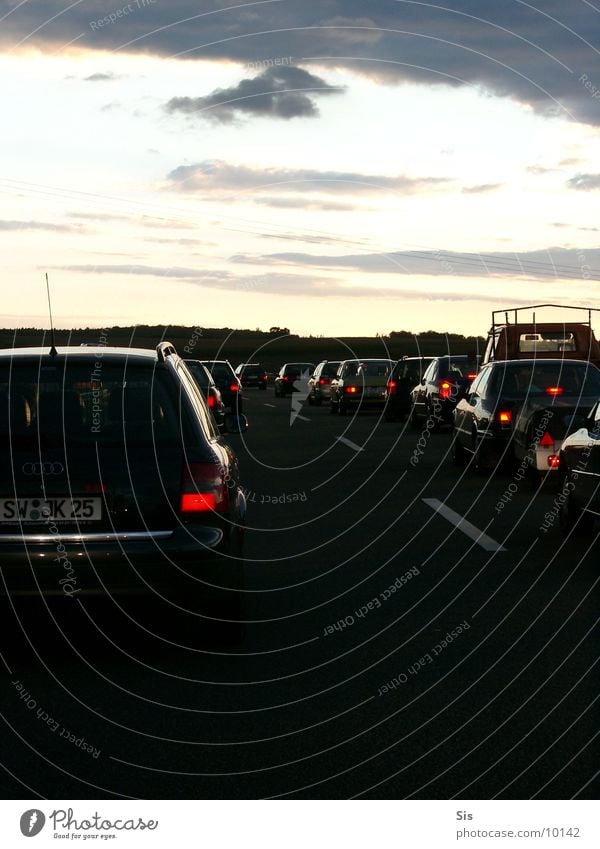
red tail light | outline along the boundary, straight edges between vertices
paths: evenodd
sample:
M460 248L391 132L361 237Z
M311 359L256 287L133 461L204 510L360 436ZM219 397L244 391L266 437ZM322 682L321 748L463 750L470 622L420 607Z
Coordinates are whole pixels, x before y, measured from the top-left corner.
M348 394L355 394L359 391L357 387L355 386L345 386L344 388L344 392Z
M322 377L320 378L319 379L319 385L323 386L324 385L328 385L331 383L331 379L330 378Z
M470 373L465 377L471 382L476 378L477 374L475 373Z
M547 460L549 468L558 468L560 464L560 459L559 455L557 455L553 454L553 455L548 456Z
M512 412L509 410L504 410L497 413L497 419L500 424L508 425L512 423Z
M282 380L288 382L290 378L288 376L284 376L283 375Z
M397 381L393 380L389 380L387 384L387 390L389 395L395 395L397 392Z
M230 390L231 392L235 392L239 391L239 387L240 388L238 383L232 383L230 386Z
M550 447L554 448L554 441L552 437L549 432L546 432L540 441L540 446L546 447Z
M180 512L185 513L190 513L212 511L226 511L228 507L228 488L222 471L218 465L209 463L191 463L184 466L182 488L180 500Z
M564 388L559 386L554 386L552 387L547 387L545 391L549 395L555 397L553 396L558 396L563 394L564 392Z
M439 383L439 392L440 398L444 399L448 399L451 397L453 386L453 384L447 380L441 380Z
M207 399L207 401L208 407L212 409L216 407L216 398L212 392L210 390Z

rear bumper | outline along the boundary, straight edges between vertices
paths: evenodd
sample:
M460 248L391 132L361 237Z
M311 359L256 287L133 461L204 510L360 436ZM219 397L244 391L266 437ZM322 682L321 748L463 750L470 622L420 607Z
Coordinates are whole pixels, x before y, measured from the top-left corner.
M234 537L240 530L229 531L228 538L220 528L190 525L171 531L143 532L113 535L96 533L83 536L73 534L29 536L25 538L14 537L0 541L0 595L69 597L110 595L150 595L154 591L177 597L209 597L221 587L235 589L240 579L241 559L228 553L239 550Z

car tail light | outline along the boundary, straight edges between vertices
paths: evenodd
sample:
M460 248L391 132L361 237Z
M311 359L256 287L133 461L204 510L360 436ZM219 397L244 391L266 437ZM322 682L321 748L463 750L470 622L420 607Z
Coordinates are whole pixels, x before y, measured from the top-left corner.
M509 410L502 410L497 413L497 420L500 424L507 425L512 423L512 412Z
M541 440L540 441L539 445L543 447L550 447L554 450L554 440L549 432L545 432Z
M471 382L477 377L477 374L475 373L470 373L466 375L467 379Z
M287 382L290 379L289 376L284 376L283 375L282 380Z
M322 377L320 378L319 379L319 385L323 386L324 385L328 385L331 383L331 379L330 378Z
M212 391L209 391L209 393L207 399L207 403L209 408L212 409L216 407L216 398Z
M553 454L548 456L547 460L549 468L558 468L560 463L560 459L559 455Z
M445 399L449 399L452 393L453 385L450 381L446 380L441 380L439 383L439 392L440 398Z
M547 387L545 391L549 395L554 397L564 394L564 388L559 386L553 386L551 387Z
M228 507L228 488L222 470L217 464L209 463L191 463L184 466L182 488L180 500L180 512L185 513L191 513L211 511L226 511Z
M387 390L389 395L395 395L397 392L397 381L393 380L389 380L387 384Z
M359 391L357 387L355 386L348 386L344 387L344 392L348 394L355 394Z
M232 383L229 388L231 392L238 392L240 387L238 383Z

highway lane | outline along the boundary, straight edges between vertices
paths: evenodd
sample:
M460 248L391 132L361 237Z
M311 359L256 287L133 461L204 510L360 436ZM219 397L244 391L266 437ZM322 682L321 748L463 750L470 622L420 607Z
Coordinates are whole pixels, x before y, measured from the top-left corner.
M595 537L565 541L556 527L540 530L559 493L547 486L534 493L505 470L489 479L452 467L449 435L384 422L377 413L332 417L327 407L305 407L294 417L290 399L274 399L272 392L245 391L250 428L245 435L230 438L239 453L248 501L246 631L240 645L227 647L189 630L175 647L124 625L116 610L75 610L60 620L71 646L43 615L28 634L33 646L19 651L19 639L7 646L4 746L5 794L80 798L110 795L154 797L299 797L544 798L593 797L597 755L593 737L597 730L598 570ZM96 758L36 717L39 706L63 727L90 742L100 753ZM10 681L20 680L37 704L31 711Z

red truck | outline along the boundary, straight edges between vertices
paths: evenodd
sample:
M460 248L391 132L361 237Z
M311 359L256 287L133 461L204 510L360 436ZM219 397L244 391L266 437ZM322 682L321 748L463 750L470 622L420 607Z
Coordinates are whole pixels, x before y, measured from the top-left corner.
M492 316L492 326L489 332L482 365L492 360L539 359L557 358L587 360L600 367L600 347L592 328L592 314L600 310L586 307L575 307L553 304L539 305L493 311ZM538 318L538 311L547 309L578 310L585 315L585 319L578 321L550 321ZM533 311L531 320L522 318L525 311Z

